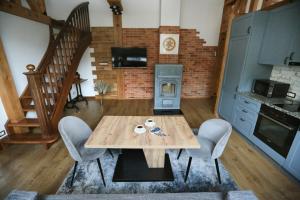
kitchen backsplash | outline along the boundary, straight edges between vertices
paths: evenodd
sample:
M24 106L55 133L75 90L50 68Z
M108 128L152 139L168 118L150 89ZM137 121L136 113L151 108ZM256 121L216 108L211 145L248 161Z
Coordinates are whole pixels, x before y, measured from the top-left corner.
M290 67L284 66L274 66L271 75L271 80L279 81L287 83L290 83L290 91L294 92L297 94L296 97L297 100L300 100L300 66L288 66Z

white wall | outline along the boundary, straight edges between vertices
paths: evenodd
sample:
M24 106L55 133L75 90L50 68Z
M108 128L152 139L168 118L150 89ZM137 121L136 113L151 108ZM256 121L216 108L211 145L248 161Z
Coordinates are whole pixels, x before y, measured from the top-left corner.
M123 0L122 4L125 11L122 16L124 28L155 28L159 27L160 13L160 0ZM112 13L106 0L89 0L89 8L90 20L91 26L113 26ZM66 1L56 0L48 0L46 2L47 14L52 17L56 19L66 19L71 11L74 7L82 2L86 2L88 0L70 0Z
M26 72L26 65L31 64L38 65L47 48L49 39L49 35L48 26L25 19L1 12L0 13L0 35L3 45L5 52L12 74L16 87L17 91L19 95L23 92L27 84L27 79L23 72ZM3 107L2 102L0 102L0 130L4 130L4 125L7 119L7 117Z
M180 20L181 0L161 0L161 8L160 25L163 26L180 26Z
M92 69L91 65L92 59L90 56L91 49L89 48L87 48L87 49L82 57L77 71L80 73L81 78L85 79L89 79L81 84L81 85L83 96L95 96L94 85L93 80ZM74 97L76 93L76 91L75 86L73 86L71 94L72 94L72 97Z
M48 26L25 19L1 12L0 13L0 35L11 71L14 78L14 80L19 96L22 92L27 84L26 76L22 73L27 71L26 69L26 65L31 64L38 65L47 48L49 39L49 31Z
M181 0L181 19L180 24L181 28L196 28L200 33L200 37L203 38L207 42L206 45L211 45L215 46L218 45L218 41L221 22L222 17L223 7L224 0Z
M124 13L123 11L122 19L123 27L126 28L158 28L160 23L160 0L122 0L122 4L124 8Z
M112 13L106 0L90 0L89 3L89 8L90 20L91 26L112 26L113 24L112 17ZM47 0L46 2L46 6L47 14L53 18L56 19L62 20L66 20L72 10L78 5L83 2L87 2L87 0L63 0L65 1L59 0Z

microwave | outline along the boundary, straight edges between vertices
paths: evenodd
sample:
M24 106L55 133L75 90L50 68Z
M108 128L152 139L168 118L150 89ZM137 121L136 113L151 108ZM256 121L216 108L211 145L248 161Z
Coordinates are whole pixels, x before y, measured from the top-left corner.
M286 97L289 90L290 84L281 82L264 79L255 79L253 85L252 92L256 94L264 96L270 98L282 98Z

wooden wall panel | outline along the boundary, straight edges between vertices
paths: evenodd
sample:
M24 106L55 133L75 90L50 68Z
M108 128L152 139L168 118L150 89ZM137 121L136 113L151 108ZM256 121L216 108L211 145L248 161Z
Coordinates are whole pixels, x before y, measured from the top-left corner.
M111 98L118 98L119 91L117 81L118 83L118 73L114 70L112 69L111 52L111 47L117 46L115 45L114 32L114 28L112 27L93 27L91 28L92 36L92 42L90 46L94 51L90 54L92 58L94 58L95 62L94 60L92 63L93 68L94 66L93 75L95 75L94 82L98 80L102 80L110 84L111 88L110 92L106 95L106 97Z
M284 5L292 1L288 0L263 0L262 8L260 9L264 10L268 10L273 9L280 6Z
M8 117L11 121L12 122L17 122L25 117L23 112L17 91L14 82L12 75L10 70L2 43L1 38L0 41L0 96L5 110ZM28 130L26 129L16 128L14 129L15 133L21 133L25 130Z

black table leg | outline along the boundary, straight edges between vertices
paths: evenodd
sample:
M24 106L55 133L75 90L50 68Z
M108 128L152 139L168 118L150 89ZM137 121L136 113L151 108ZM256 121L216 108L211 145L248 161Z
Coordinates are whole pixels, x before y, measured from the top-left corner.
M164 181L174 181L174 177L173 175L172 168L168 154L165 154L165 168L148 168L148 166L144 155L143 150L131 150L125 149L127 150L122 150L122 154L119 155L115 170L113 177L113 182L141 182Z

